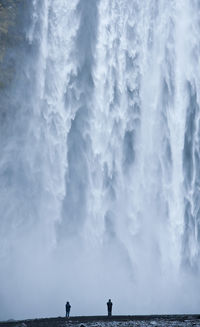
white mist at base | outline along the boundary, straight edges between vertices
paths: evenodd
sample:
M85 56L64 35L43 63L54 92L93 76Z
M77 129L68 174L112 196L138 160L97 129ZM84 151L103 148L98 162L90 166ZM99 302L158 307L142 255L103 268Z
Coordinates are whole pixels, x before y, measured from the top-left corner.
M106 303L109 297L113 302L113 314L198 313L200 305L199 281L200 149L199 101L200 75L198 70L200 54L200 5L198 0L147 0L72 0L30 0L21 13L21 44L7 54L8 60L15 60L16 75L11 84L6 90L1 90L0 175L0 319L41 317L64 315L65 301L71 301L71 315L97 315L106 313Z

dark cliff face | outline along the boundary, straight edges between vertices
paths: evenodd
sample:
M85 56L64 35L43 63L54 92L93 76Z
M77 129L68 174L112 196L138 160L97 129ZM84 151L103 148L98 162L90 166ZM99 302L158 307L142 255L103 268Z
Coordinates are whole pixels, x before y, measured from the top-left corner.
M26 4L27 0L0 0L0 90L4 89L9 86L14 77L15 73L15 66L13 53L15 48L20 46L20 45L23 40L23 35L21 27L22 27L20 22L21 18L20 17Z
M23 67L25 64L24 56L23 55L27 46L27 32L30 22L32 0L0 0L0 125L1 129L0 136L2 143L8 129L9 122L13 120L13 113L16 112L15 100L18 85L20 85L19 77L20 73L23 74Z
M0 87L1 89L6 87L9 83L12 78L14 67L13 68L11 64L6 64L6 53L11 46L12 46L14 39L13 33L11 32L14 27L16 23L17 9L17 3L12 0L4 1L1 0L0 5Z

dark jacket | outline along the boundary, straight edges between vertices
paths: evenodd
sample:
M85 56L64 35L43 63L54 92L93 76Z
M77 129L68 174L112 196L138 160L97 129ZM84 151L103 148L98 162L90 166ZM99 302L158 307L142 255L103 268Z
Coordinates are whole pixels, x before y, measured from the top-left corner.
M66 303L65 308L66 306L66 312L70 312L71 306L69 303Z
M107 302L107 307L109 312L112 311L112 302L110 301Z

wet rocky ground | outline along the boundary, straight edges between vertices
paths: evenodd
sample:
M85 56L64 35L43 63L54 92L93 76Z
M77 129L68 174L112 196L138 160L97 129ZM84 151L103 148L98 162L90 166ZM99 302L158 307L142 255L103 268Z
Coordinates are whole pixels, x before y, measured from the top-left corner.
M200 315L161 315L159 316L114 316L108 319L108 318L104 316L96 317L72 317L68 319L62 317L37 319L20 321L14 321L0 322L0 327L171 327L200 327Z

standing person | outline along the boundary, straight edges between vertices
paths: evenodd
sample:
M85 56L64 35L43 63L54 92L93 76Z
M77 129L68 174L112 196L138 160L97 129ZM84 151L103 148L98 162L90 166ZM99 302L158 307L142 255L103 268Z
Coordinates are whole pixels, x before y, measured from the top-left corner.
M65 309L66 307L66 317L69 318L69 317L71 306L69 302L66 302Z
M109 299L109 301L107 303L108 317L111 317L112 315L112 305L113 305L111 301L111 299Z

